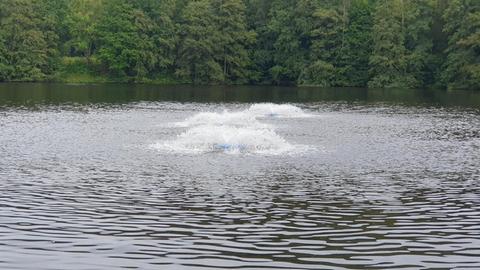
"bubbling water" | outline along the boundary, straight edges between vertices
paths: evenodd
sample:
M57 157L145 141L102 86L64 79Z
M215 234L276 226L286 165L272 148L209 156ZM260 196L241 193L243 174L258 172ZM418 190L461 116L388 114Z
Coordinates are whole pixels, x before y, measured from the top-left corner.
M171 152L197 154L212 152L219 152L231 154L246 153L254 154L277 155L292 152L302 147L291 144L274 131L274 126L260 122L259 119L272 118L298 118L311 116L295 106L286 104L280 105L266 103L264 104L254 104L247 109L242 111L234 112L225 111L220 113L214 112L205 112L199 113L181 122L175 123L175 126L187 128L187 130L182 133L174 140L158 143L153 146L154 148Z

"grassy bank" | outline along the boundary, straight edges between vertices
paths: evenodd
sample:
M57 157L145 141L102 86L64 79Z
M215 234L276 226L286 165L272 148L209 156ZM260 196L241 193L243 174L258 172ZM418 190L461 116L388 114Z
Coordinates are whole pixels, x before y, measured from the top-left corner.
M68 83L138 83L159 84L164 85L185 84L189 82L180 80L179 80L170 75L158 74L150 78L146 78L116 77L108 76L99 61L95 58L73 57L63 57L60 63L57 74L51 80L55 82Z

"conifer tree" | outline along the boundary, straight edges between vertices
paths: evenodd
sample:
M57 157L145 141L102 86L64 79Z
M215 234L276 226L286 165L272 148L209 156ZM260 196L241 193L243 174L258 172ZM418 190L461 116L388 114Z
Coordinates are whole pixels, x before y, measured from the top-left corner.
M445 85L450 88L480 89L480 2L473 0L452 0L448 2L448 6L444 14L445 25L444 30L448 35L448 39L447 58L442 76Z
M372 31L374 48L372 56L370 58L370 69L372 77L369 83L369 87L389 88L393 87L408 88L423 87L423 73L432 46L429 34L431 27L432 18L430 12L432 10L428 0L421 0L417 1L409 0L387 0L379 2L376 8L374 18L374 23Z

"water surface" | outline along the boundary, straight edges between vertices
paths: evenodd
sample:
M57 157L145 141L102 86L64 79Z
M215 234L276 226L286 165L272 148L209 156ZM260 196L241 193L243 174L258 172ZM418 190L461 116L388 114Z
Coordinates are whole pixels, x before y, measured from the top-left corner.
M250 87L170 87L115 85L0 84L0 269L347 269L480 269L480 96L478 92Z

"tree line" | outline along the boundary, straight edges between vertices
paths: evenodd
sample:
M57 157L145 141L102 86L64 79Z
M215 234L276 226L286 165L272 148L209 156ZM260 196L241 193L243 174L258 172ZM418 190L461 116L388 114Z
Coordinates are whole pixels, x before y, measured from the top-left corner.
M476 0L0 0L0 81L42 81L55 80L61 73L85 73L101 75L117 81L144 82L158 78L170 78L175 81L202 84L287 84L338 87L406 88L437 87L461 89L480 89L480 1Z

